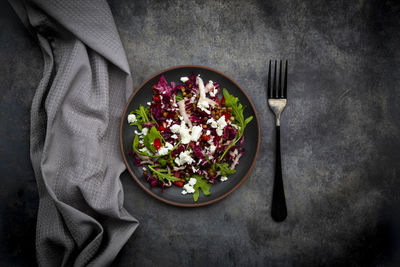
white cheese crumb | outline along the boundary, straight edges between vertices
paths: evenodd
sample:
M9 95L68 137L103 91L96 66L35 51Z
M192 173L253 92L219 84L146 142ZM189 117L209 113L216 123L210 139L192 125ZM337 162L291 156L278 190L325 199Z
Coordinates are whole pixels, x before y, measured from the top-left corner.
M199 101L197 103L197 107L201 110L206 112L207 114L207 111L210 112L206 109L209 108L209 104L206 99L199 99Z
M197 180L196 178L190 178L190 179L183 187L183 191L181 193L184 195L188 193L194 193L195 191L194 187L192 187L196 184Z
M193 126L192 129L191 140L195 142L199 139L202 133L202 127L200 126Z
M171 137L171 138L176 139L178 139L178 136L175 134L174 133Z
M147 135L148 131L148 127L147 129L146 127L142 129L142 133L143 135Z
M211 134L210 130L207 130L206 133L206 135L210 135Z
M147 106L148 104L150 107L151 103L152 102L147 102Z
M212 128L217 128L218 126L217 122L213 119L215 118L211 118L207 120L207 124L210 124Z
M171 126L170 129L173 133L178 133L180 129L180 125L176 124L175 124Z
M222 176L220 179L222 182L226 181L229 179L225 176Z
M214 154L215 150L216 150L216 146L212 145L209 147L211 153Z
M187 163L192 164L194 160L190 155L190 151L183 151L178 155L180 156L175 158L175 163L179 166L183 165Z
M184 83L190 79L187 77L181 77L180 80Z
M164 146L159 149L156 154L161 156L166 155L168 154L171 149L172 151L173 145L167 142L166 142Z
M196 184L197 180L196 178L190 178L188 182L189 185L194 186Z
M133 123L137 122L137 119L135 115L133 114L129 114L127 118L128 122L129 123Z
M182 120L181 126L179 132L181 138L182 144L186 144L190 143L192 137L191 136L190 131L186 126L184 122Z
M216 132L218 136L222 136L223 132L223 130L227 124L225 120L225 115L224 115L220 117L217 122L217 127L218 125Z
M141 168L144 170L142 171L146 171L146 168L145 167Z

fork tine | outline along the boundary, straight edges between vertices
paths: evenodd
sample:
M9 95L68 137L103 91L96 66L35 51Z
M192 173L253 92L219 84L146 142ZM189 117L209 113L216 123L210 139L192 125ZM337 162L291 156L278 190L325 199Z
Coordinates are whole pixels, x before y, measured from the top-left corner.
M267 97L270 98L272 98L271 82L271 59L269 62L268 77L267 93Z
M278 97L276 98L283 98L282 91L282 60L280 60L279 65L279 71L278 86L277 93Z
M287 98L287 74L288 62L286 59L285 70L284 78L283 87L283 98Z
M273 97L278 98L276 85L276 78L277 66L277 62L275 59L274 70L273 86Z

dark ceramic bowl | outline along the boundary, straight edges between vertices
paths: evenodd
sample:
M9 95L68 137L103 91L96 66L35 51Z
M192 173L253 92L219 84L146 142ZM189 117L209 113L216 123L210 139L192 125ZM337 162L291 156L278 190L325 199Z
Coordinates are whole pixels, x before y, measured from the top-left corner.
M203 66L189 65L184 66L176 66L162 71L152 76L137 88L130 98L125 108L121 119L120 130L120 146L124 162L128 170L136 182L148 193L154 197L166 203L173 205L187 207L193 207L207 205L220 200L227 196L240 186L246 179L254 165L259 150L260 142L260 129L257 114L254 106L250 99L243 89L233 80L219 71ZM219 83L221 88L227 88L230 93L239 98L240 103L245 106L244 117L253 116L253 120L247 126L244 133L245 138L243 146L246 150L240 160L240 164L236 167L237 172L233 175L229 176L227 181L215 184L211 188L209 196L204 196L201 191L198 201L194 203L192 194L181 195L182 188L174 186L168 188L162 192L160 187L150 188L149 184L142 176L143 169L133 164L133 158L129 153L132 149L132 144L136 127L130 126L127 121L127 116L130 111L138 108L140 104L144 105L152 99L152 86L157 83L161 75L164 74L168 82L174 81L179 83L181 77L190 75L192 73L199 74L206 80L212 80Z

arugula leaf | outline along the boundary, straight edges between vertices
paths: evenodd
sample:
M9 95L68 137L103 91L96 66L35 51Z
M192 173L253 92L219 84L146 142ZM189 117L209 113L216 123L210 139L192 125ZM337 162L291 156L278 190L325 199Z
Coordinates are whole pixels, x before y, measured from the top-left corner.
M153 144L155 139L159 138L161 142L161 140L163 140L165 144L165 142L159 131L157 130L155 126L152 126L150 130L146 136L145 135L143 140L146 147L146 148L154 153L156 153L157 149L155 148Z
M192 187L196 190L195 191L193 195L194 202L197 202L200 192L200 188L201 190L205 196L211 195L209 191L212 186L213 185L207 182L209 181L202 176L198 175L192 175L193 178L196 178L196 184Z
M183 100L183 96L179 93L175 96L175 101L178 102L182 100Z
M216 171L216 168L218 168L220 172L221 176L227 176L236 173L236 170L234 169L231 170L229 167L229 164L225 162L226 163L214 163L212 166L213 171Z
M129 124L132 126L136 125L141 132L142 128L142 123L150 122L149 121L149 107L146 108L141 105L139 105L139 108L129 113L130 114L135 114L137 121Z
M239 99L236 97L230 94L229 93L226 88L223 88L223 95L225 99L225 106L230 107L232 108L232 112L237 123L238 125L238 133L236 134L236 138L234 142L232 142L230 146L226 149L220 158L221 161L223 158L230 149L231 148L239 141L242 136L244 132L244 130L247 125L253 119L253 115L245 119L243 114L244 108L240 102L239 104Z
M159 157L157 161L161 164L160 165L164 167L165 165L166 167L167 162L168 161L164 159L160 157L160 159Z
M180 181L181 179L169 174L168 175L168 170L164 169L157 169L153 168L158 166L156 165L149 165L148 167L152 172L154 176L158 178L158 179L164 183L166 181L164 180L173 181Z
M133 147L133 149L137 154L142 155L149 157L156 158L160 156L150 155L148 153L142 152L137 149L139 142L139 140L138 135L135 135L132 147Z

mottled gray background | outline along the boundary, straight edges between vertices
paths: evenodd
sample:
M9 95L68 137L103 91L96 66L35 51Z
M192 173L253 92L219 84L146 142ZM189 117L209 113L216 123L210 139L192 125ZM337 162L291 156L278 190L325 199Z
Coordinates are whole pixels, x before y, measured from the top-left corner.
M109 0L131 66L134 86L161 69L180 64L200 64L213 67L231 76L243 86L251 97L260 116L262 132L262 143L258 160L252 173L244 184L228 198L209 207L185 209L168 206L148 196L126 173L122 179L127 209L142 223L115 261L116 266L390 266L399 264L399 236L400 110L400 2L395 0L351 1L191 1ZM0 266L32 266L34 259L34 236L38 197L29 158L29 113L32 96L41 76L42 64L41 52L6 2L2 1L0 8L0 221ZM274 139L273 116L266 105L265 94L267 59L289 59L289 103L282 119L282 146L283 172L289 214L286 221L278 224L272 221L269 214L273 176Z

